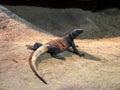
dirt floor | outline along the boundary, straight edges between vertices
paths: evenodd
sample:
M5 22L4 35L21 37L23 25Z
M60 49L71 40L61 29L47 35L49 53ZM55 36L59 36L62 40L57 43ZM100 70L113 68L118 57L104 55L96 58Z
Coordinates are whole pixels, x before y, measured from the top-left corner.
M4 10L0 9L0 90L120 90L120 36L116 37L97 39L81 39L83 40L77 39L76 38L75 43L79 46L78 49L84 53L85 53L85 57L80 57L68 51L61 53L65 58L66 56L66 60L59 60L52 57L48 54L44 54L39 58L40 62L38 68L44 78L48 83L48 85L43 84L34 74L30 67L29 62L29 58L31 54L33 51L29 50L24 46L27 44L34 44L34 42L39 41L43 43L45 43L51 39L49 38L53 39L57 38L52 35L37 31L26 24L19 21L8 16L8 13L4 12Z

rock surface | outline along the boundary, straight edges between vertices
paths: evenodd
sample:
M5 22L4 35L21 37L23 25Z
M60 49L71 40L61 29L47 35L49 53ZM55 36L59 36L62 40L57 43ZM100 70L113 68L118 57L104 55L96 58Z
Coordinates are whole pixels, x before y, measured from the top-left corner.
M32 23L37 26L53 34L54 35L58 36L62 36L69 32L75 28L81 28L85 30L85 32L78 38L83 38L87 39L92 38L106 38L120 36L120 10L116 8L104 10L103 11L95 12L85 11L81 9L76 8L60 9L56 9L46 8L38 7L20 6L5 6L15 13L21 17Z
M50 38L53 39L58 38L48 34L46 34L42 32L39 32L32 28L26 24L10 17L12 16L5 13L7 12L0 9L0 90L119 90L120 88L120 37L106 38L108 39L102 38L104 39L88 39L78 40L80 39L75 40L75 43L79 46L78 49L84 53L85 53L85 57L80 57L72 53L67 51L61 54L67 59L65 61L59 60L52 57L48 54L46 54L42 55L39 59L40 60L38 68L42 75L48 83L48 85L44 85L34 74L29 65L29 58L31 54L33 51L29 50L24 46L27 44L32 44L37 41L44 43L50 40Z

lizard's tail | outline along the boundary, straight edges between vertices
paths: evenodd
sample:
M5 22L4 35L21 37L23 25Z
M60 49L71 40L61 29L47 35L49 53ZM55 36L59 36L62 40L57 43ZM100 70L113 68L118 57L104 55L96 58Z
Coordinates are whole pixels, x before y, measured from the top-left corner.
M41 77L41 75L38 70L36 64L37 58L42 54L48 51L48 46L50 45L46 44L42 46L37 49L33 54L31 58L30 63L32 69L36 76L46 84L48 83Z

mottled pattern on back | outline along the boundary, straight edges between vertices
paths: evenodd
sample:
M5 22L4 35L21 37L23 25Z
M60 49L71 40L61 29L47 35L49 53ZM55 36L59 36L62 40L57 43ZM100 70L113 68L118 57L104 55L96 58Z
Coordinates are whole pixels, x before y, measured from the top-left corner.
M47 43L50 44L50 45L58 47L61 51L63 51L67 49L68 49L68 45L65 39L63 38L59 38L61 39L52 40Z

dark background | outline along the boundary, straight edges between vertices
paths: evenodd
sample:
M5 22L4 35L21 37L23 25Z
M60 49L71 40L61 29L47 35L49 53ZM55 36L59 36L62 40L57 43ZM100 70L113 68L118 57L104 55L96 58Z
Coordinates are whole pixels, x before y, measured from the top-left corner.
M21 5L36 6L44 7L55 8L81 8L87 10L85 9L95 11L104 9L111 8L115 7L120 8L120 0L0 0L0 3L4 5Z

